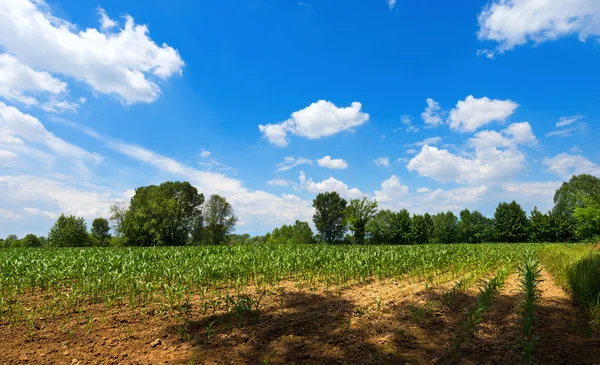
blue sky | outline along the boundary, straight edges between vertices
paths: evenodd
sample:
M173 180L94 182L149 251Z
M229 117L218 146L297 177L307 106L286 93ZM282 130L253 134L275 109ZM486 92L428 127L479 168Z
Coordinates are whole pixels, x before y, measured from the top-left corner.
M458 2L408 1L304 1L282 0L238 2L139 1L60 1L0 0L0 235L45 234L61 212L91 219L107 215L111 204L127 202L136 187L171 180L188 180L206 194L222 194L232 203L240 221L236 232L260 234L297 219L311 221L311 201L318 192L335 190L348 199L363 196L378 200L380 208L407 209L414 213L478 209L491 216L498 202L516 199L526 208L551 209L554 190L574 174L587 173L600 176L600 153L595 145L600 114L600 4L595 0L504 0Z

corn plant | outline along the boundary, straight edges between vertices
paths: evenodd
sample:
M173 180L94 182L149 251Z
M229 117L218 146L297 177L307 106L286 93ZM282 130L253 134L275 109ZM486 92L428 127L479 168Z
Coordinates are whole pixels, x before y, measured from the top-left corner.
M528 364L531 363L532 355L535 345L539 339L539 336L535 336L532 330L532 326L534 319L534 311L536 302L539 296L537 285L541 280L539 279L541 271L539 264L532 252L527 252L524 256L522 263L519 266L520 282L519 286L522 294L521 310L522 308L520 323L521 321L521 328L525 338L521 345L524 352L525 360Z

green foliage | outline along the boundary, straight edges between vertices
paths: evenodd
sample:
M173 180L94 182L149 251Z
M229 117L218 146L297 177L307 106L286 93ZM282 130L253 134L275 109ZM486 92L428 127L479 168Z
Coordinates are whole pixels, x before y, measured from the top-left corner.
M313 222L323 241L331 244L342 240L346 231L346 227L347 223L346 219L345 210L347 205L347 201L339 196L338 192L328 192L318 194L313 201L312 205L316 210L313 216Z
M537 286L541 281L540 276L541 270L533 252L527 252L519 266L520 283L519 287L522 294L521 306L522 310L520 322L522 331L526 339L522 342L526 363L531 363L533 350L539 338L533 334L534 311L539 295L539 291Z
M227 237L234 229L237 222L237 218L234 214L233 209L229 202L223 197L219 195L211 195L204 208L204 218L205 222L204 231L204 238L207 243L215 245L223 243L227 241Z
M21 240L20 245L22 247L27 247L32 248L39 247L43 246L41 241L36 235L32 234L28 234Z
M7 236L3 243L3 247L19 247L20 244L18 236L14 234L11 234Z
M307 244L314 243L314 239L312 230L307 222L303 222L296 220L295 224L292 226L285 225L279 228L275 228L272 233L267 243L274 244Z
M554 227L552 223L552 218L550 214L542 214L535 206L531 213L530 218L530 238L532 242L555 242L555 231Z
M471 212L467 209L460 212L460 220L457 227L458 233L458 238L459 242L470 243L476 243L489 242L493 241L493 221L490 219L484 216L478 211Z
M360 200L356 199L351 200L349 205L345 209L346 218L348 222L350 230L354 233L355 241L358 244L364 244L365 232L365 227L367 223L377 212L377 201L368 201L366 197L364 197Z
M445 213L439 213L433 216L433 241L437 243L447 244L456 242L458 237L458 218L451 212L449 211Z
M141 246L167 246L184 245L188 242L198 240L202 227L202 205L204 201L204 195L198 193L197 189L187 182L166 182L157 186L153 185L137 188L135 194L131 199L130 206L122 218L118 231L122 233L128 245ZM113 212L113 216L120 214L123 212Z
M494 229L497 239L502 242L508 242L512 243L517 242L527 242L529 238L528 233L528 221L526 213L516 201L512 201L511 203L500 203L498 206L494 215Z
M600 233L600 194L590 197L583 198L583 204L579 206L575 207L573 215L577 224L576 227L576 234L579 239L589 239L596 238Z
M429 242L430 237L429 237L425 219L423 215L413 215L411 222L411 238L413 243L418 244L424 244Z
M596 195L600 194L600 178L591 175L583 174L573 176L569 182L565 182L556 192L554 196L554 201L555 205L552 211L556 214L568 217L572 215L576 207L583 206L586 198L590 198Z
M83 218L78 218L74 216L65 216L63 213L57 220L49 232L47 240L48 246L55 247L78 247L87 246L89 242L87 230L87 226Z
M410 215L406 209L404 209L396 213L389 210L383 210L381 211L367 223L366 230L369 235L371 243L376 244L410 244L412 240L411 223L411 219Z
M108 246L111 240L110 229L109 221L104 218L97 218L93 220L90 236L91 246Z

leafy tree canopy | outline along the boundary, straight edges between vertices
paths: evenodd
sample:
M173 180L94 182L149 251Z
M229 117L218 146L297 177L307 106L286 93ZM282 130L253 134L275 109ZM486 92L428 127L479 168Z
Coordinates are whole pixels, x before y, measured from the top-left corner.
M347 201L339 196L338 192L327 192L318 194L313 201L312 205L316 210L313 216L313 222L323 241L330 243L338 242L342 240L346 231L346 219L345 210L347 205Z

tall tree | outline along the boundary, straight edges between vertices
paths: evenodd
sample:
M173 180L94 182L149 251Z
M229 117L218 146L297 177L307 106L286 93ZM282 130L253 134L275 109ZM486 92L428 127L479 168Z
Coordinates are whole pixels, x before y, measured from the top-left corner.
M313 216L313 221L317 230L320 234L322 240L328 243L338 242L342 240L346 231L346 219L345 210L347 205L347 201L339 196L338 192L328 192L318 194L313 201L312 205L315 209L315 213Z
M458 239L460 242L471 243L491 242L493 238L493 229L492 220L484 216L477 210L471 212L467 209L460 212L460 220L458 223Z
M18 236L14 234L11 234L7 236L3 243L3 247L14 247L19 245L19 240Z
M539 211L536 206L530 214L530 240L533 242L555 242L555 231L552 222L551 216L548 214L544 214Z
M97 218L92 222L91 235L92 246L108 246L111 238L109 221L104 218Z
M218 195L211 195L204 208L204 214L205 226L204 224L205 238L209 244L220 244L226 241L227 235L233 231L237 222L237 218L234 214L233 208L225 198Z
M579 239L584 240L595 238L600 235L600 194L598 194L593 197L585 198L582 205L575 207L573 215L577 223L577 227L576 232Z
M361 198L363 199L355 199L351 200L349 205L345 209L346 218L349 224L349 228L353 232L356 244L364 244L365 232L365 227L367 223L377 212L377 201L368 201L366 197Z
M417 244L423 244L428 243L429 239L425 219L423 215L413 215L411 222L411 241Z
M193 186L187 182L166 182L157 186L153 185L137 188L135 194L131 199L130 206L123 219L120 228L128 245L141 246L171 246L184 245L198 238L202 227L202 206L205 197Z
M433 216L433 238L436 243L440 243L447 244L456 242L458 237L458 218L450 211L444 213L439 213Z
M378 212L373 218L369 220L366 226L366 231L372 244L408 244L412 241L411 228L411 221L410 214L405 209L397 213L386 209Z
M591 175L583 174L572 176L569 182L564 182L560 188L555 192L554 199L555 205L553 209L553 212L558 214L571 216L577 206L583 206L585 200L594 196L600 194L600 178Z
M494 217L495 221L494 226L497 239L502 242L526 242L528 239L528 221L526 213L516 201L512 201L511 203L500 203L497 208Z
M88 238L87 225L83 218L79 218L74 216L65 216L63 213L57 220L49 232L47 240L48 245L54 247L76 247L87 246L89 242Z

